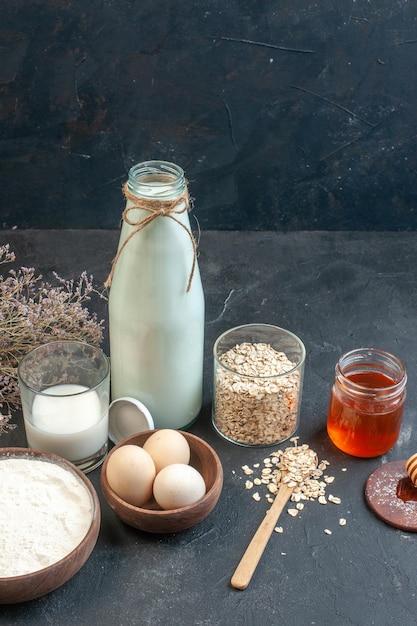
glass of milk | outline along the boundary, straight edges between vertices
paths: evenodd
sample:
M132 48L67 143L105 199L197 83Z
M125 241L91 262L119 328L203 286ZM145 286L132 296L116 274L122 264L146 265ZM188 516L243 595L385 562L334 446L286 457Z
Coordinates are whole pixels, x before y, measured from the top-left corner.
M86 473L98 467L103 461L107 453L110 370L108 358L101 349L82 342L68 340L51 342L33 349L24 356L18 367L18 377L26 435L29 447L39 450L54 453L70 461Z

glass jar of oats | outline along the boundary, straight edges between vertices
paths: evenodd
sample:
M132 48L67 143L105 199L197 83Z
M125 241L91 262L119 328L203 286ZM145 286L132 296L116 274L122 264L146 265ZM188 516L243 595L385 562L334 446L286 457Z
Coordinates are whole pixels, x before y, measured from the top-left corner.
M274 445L287 439L296 431L299 419L305 359L305 347L301 340L291 332L275 326L266 324L248 324L230 329L219 336L214 345L213 409L212 414L213 424L218 433L231 442L245 446L265 446Z

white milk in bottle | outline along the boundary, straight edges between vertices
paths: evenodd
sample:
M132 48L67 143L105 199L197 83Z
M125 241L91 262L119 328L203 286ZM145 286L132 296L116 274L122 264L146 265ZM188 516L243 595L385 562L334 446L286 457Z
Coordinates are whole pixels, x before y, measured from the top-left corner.
M184 173L180 167L163 161L149 161L132 167L124 191L127 199L118 249L107 284L111 284L109 299L109 321L112 400L128 396L138 399L146 405L155 421L155 428L187 428L198 416L202 401L204 334L204 297L196 254L196 244L191 231L188 213L189 199Z

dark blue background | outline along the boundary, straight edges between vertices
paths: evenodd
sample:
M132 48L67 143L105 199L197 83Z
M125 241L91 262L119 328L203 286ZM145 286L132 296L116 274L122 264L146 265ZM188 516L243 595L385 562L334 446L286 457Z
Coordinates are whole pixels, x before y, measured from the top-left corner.
M417 170L416 138L417 134L417 6L415 2L307 0L141 0L17 1L0 2L0 228L118 228L123 202L121 186L132 164L156 157L181 164L189 180L201 229L304 230L413 230L417 227L416 202Z

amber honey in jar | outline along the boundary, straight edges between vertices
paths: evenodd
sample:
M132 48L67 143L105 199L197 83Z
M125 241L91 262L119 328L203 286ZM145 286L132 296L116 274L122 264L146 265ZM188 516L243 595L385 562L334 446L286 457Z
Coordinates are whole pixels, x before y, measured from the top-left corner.
M407 376L403 363L395 356L385 351L374 348L359 348L346 353L339 360L335 369L335 379L331 392L327 423L327 430L330 438L337 447L348 454L359 457L374 457L383 454L393 447L399 436L405 400Z

